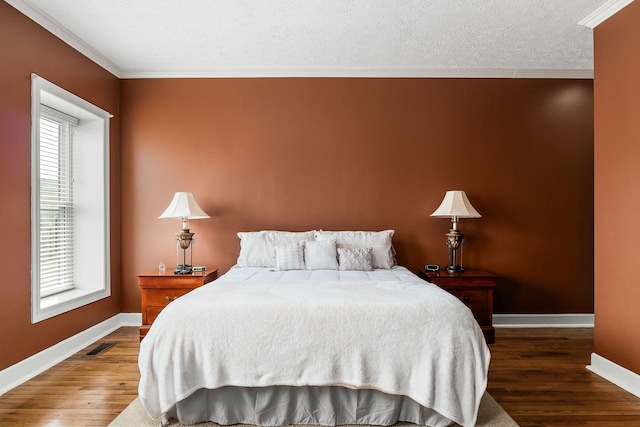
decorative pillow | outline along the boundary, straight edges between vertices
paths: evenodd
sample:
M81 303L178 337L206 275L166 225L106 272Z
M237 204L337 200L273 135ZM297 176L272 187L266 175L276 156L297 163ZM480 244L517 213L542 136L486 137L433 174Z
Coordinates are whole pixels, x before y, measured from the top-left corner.
M306 241L304 247L304 254L306 269L309 270L337 270L339 266L337 258L337 248L336 241L332 239L333 240L319 241Z
M276 256L275 247L279 245L286 245L307 240L314 240L314 231L300 232L274 231L272 230L264 230L253 232L239 232L237 234L240 239L240 253L236 264L241 267L268 267L272 268L276 267Z
M392 237L395 230L388 230L376 232L370 231L324 231L320 230L315 232L316 241L323 241L332 239L336 240L338 248L372 248L373 267L378 268L389 269L396 264L395 255L395 251L392 244Z
M303 250L304 244L300 242L289 245L281 245L275 247L276 255L276 270L304 270L305 268L304 254Z
M339 270L344 271L348 270L367 271L373 270L373 265L372 248L339 248L337 249L339 260Z

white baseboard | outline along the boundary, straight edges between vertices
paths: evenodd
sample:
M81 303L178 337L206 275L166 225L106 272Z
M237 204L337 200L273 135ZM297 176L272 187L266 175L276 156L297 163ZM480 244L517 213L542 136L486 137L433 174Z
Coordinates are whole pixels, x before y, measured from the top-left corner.
M594 314L493 314L493 326L497 328L532 328L536 327L557 328L594 328Z
M139 327L142 325L142 317L141 313L119 313L120 327L128 326L132 326Z
M45 371L121 327L126 326L141 326L141 313L120 313L61 342L0 371L0 395L1 395Z
M612 383L633 394L638 397L640 397L640 375L637 374L595 353L591 353L591 364L586 366L587 369Z

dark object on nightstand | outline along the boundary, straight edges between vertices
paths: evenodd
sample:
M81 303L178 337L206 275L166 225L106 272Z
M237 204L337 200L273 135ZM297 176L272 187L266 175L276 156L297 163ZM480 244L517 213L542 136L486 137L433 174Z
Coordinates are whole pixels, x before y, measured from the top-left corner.
M482 330L488 344L494 344L495 340L495 329L492 324L493 308L493 291L496 285L497 276L495 274L477 270L466 270L462 272L433 272L422 269L419 272L419 276L423 279L435 284L443 289L456 296L472 311L475 318Z

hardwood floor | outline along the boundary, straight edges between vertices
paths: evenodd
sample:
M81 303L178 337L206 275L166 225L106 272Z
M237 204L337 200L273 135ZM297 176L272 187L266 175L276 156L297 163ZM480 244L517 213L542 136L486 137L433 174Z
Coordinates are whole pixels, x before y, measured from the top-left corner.
M491 346L492 358L490 368L488 390L492 397L523 427L550 426L582 426L623 427L640 426L640 399L585 369L590 362L590 356L593 350L593 329L571 329L542 328L538 329L498 329L496 343Z
M488 391L496 400L522 427L553 426L588 426L621 427L640 426L640 399L586 370L593 347L593 331L589 329L497 329L496 343L490 347L492 352ZM139 328L122 328L26 383L0 396L0 426L105 426L136 397L139 377L137 366ZM95 356L85 355L102 342L116 342L114 346Z
M106 426L136 398L139 378L137 363L139 348L139 327L126 327L118 330L29 381L0 396L0 427L43 426ZM114 346L95 356L85 355L103 342L116 342Z

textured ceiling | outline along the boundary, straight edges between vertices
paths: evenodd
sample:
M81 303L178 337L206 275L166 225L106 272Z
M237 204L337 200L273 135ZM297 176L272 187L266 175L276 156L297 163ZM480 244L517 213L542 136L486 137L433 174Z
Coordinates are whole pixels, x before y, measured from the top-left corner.
M273 0L5 0L120 77L262 75L452 75L463 73L491 76L495 74L515 75L524 72L551 73L555 72L592 73L593 63L592 29L577 23L604 4L605 0Z

